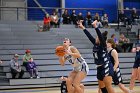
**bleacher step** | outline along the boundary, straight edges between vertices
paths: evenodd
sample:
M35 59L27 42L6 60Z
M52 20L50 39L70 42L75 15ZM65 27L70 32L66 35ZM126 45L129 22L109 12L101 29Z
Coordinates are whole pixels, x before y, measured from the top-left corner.
M3 86L9 85L9 81L4 79L0 79L0 87Z

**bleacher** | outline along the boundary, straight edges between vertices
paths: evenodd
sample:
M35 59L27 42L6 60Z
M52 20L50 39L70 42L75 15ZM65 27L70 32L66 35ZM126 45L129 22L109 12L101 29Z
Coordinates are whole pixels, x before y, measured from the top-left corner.
M68 62L67 62L65 66L63 67L59 65L58 58L55 54L55 47L62 44L62 40L66 37L70 38L72 40L72 44L79 49L82 55L86 60L89 66L90 70L89 74L83 82L84 84L89 85L97 84L96 73L96 66L93 59L92 52L92 45L88 39L82 31L78 28L76 28L72 25L61 25L60 28L52 28L51 31L45 32L38 32L37 23L38 22L26 21L15 21L13 22L0 22L0 57L3 61L3 64L0 65L0 81L2 81L2 83L0 83L0 89L21 88L45 87L60 86L60 82L59 78L62 76L67 76L68 74L72 69L72 68ZM25 49L31 49L31 53L37 65L39 72L40 79L29 79L29 75L26 70L23 79L11 79L11 76L9 68L9 62L15 53L19 54L20 55L20 59L22 62L22 58L25 52ZM120 66L123 78L127 84L129 81L131 73L131 69L133 65L135 54L136 53L119 53ZM109 36L114 33L119 36L119 32L116 32L115 29L111 28L110 29L101 29L101 31L107 30L109 33L108 37ZM92 35L96 37L96 33L94 29L92 28L88 28L89 32L91 32ZM24 70L26 69L23 66Z

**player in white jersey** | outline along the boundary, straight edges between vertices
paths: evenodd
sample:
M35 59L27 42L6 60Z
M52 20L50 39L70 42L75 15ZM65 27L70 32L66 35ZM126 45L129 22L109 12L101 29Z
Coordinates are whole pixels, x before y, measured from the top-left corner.
M63 42L63 45L65 49L66 53L64 56L60 57L59 56L59 61L62 66L64 66L65 62L67 61L73 66L73 70L72 71L69 75L68 78L62 77L62 80L63 78L66 82L67 89L68 93L84 93L84 85L82 84L81 83L82 80L85 79L86 75L87 76L89 69L87 64L83 58L82 57L80 53L76 47L72 46L71 47L71 43L70 39L66 38L65 38Z

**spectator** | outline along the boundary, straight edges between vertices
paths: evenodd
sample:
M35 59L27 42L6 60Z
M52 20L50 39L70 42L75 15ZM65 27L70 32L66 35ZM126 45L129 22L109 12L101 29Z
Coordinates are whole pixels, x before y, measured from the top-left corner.
M73 10L71 16L71 20L74 25L76 25L76 20L77 16L75 12L75 10Z
M58 17L59 19L61 17L59 11L59 9L55 9L54 11Z
M119 40L119 44L123 50L123 52L126 52L127 49L129 51L127 52L131 52L132 46L133 48L133 43L130 43L130 42L129 38L127 38L123 35L125 34L121 34Z
M93 18L94 21L97 20L97 24L96 24L98 28L102 28L103 27L100 19L99 13L96 13L94 17Z
M97 20L100 21L100 18L99 13L95 13L94 18L93 16L93 20Z
M138 24L140 21L139 16L136 9L133 9L132 14L131 12L131 17L132 21L134 24Z
M16 53L12 59L11 58L10 64L10 68L12 76L12 79L15 79L17 74L19 74L18 78L21 79L23 77L24 71L21 67L21 66L18 59L19 55L17 54Z
M56 12L53 12L53 15L51 15L51 22L50 23L52 28L54 26L56 29L58 26L58 29L60 24L59 23L59 18L57 14L56 16Z
M46 16L44 18L43 31L50 31L50 23L51 19L49 15L50 14L46 14Z
M58 18L59 22L59 27L61 22L62 24L62 20L63 18L61 16L59 9L56 8L54 11L55 12L59 19Z
M85 27L91 26L92 21L93 22L91 13L89 12L88 11L85 19Z
M124 26L132 24L131 23L130 18L129 18L125 15L123 10L122 10L120 11L119 12L119 16L118 14L119 20L119 22L123 22L124 24Z
M84 18L81 12L80 12L77 17L77 21L84 21Z
M126 14L125 16L124 11L119 11L119 16L118 14L119 20L120 22L124 22L126 17Z
M70 15L68 14L68 10L65 10L63 14L62 13L63 20L63 24L70 24Z
M81 12L78 14L76 21L77 19L77 22L80 21L82 21L83 26L84 24L84 18ZM76 28L78 26L76 22L76 26L75 24Z
M114 41L116 45L117 44L118 46L118 41L115 34L112 34L111 37Z
M103 26L104 27L108 27L108 17L106 13L101 17L101 22Z
M30 75L30 78L33 78L34 73L36 77L37 78L41 78L38 76L38 72L35 62L34 63L33 58L30 58L29 62L27 64L27 68Z
M23 57L23 65L26 69L28 71L27 65L29 61L32 57L31 52L29 49L27 49L24 56Z
M111 37L114 41L114 42L116 45L116 47L115 48L118 53L122 52L122 49L120 45L119 44L118 39L117 39L115 34L112 34Z
M129 43L131 41L129 39L124 36L124 34L120 34L119 43Z

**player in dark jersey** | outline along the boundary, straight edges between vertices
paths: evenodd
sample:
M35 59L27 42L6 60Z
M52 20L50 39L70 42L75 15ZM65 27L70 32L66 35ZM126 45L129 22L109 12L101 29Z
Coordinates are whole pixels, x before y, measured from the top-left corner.
M107 48L106 43L107 36L107 32L103 33L101 33L99 29L97 27L97 20L95 20L92 24L95 29L96 32L98 37L96 39L88 32L84 26L83 26L81 21L77 22L79 25L79 26L84 32L90 41L92 42L93 46L93 53L94 61L97 66L97 76L99 87L100 88L101 88L102 93L115 93L113 88L112 85L112 76L114 72L113 71L113 66L109 59Z
M114 74L112 78L113 78L113 81L115 85L118 85L121 90L125 93L130 93L130 90L124 86L122 79L120 70L119 65L118 53L117 52L115 49L116 46L114 40L112 39L108 39L107 42L107 47L110 59L111 63L112 62L114 70Z
M134 90L133 89L135 85L135 81L137 78L140 82L140 45L138 44L137 43L136 48L134 48L133 47L132 52L135 52L136 53L135 60L133 67L132 72L130 83L129 89L133 92Z

